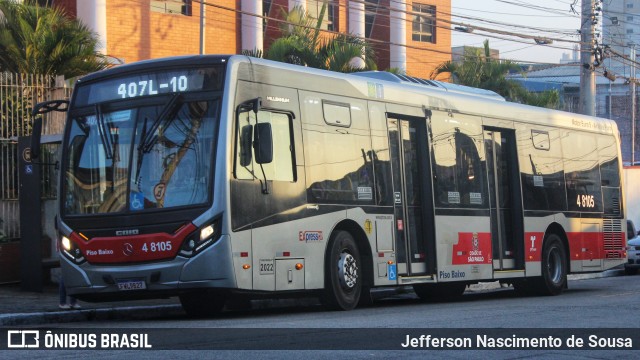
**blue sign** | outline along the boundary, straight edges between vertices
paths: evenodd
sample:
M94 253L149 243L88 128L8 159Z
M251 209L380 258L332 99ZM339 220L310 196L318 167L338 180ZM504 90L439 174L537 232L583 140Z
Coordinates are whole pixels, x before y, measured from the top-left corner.
M25 165L25 173L26 175L30 175L33 174L33 165Z
M144 208L144 197L143 193L139 192L131 192L130 197L130 210L143 210Z
M397 276L396 265L394 264L388 264L388 279L391 280L397 280Z

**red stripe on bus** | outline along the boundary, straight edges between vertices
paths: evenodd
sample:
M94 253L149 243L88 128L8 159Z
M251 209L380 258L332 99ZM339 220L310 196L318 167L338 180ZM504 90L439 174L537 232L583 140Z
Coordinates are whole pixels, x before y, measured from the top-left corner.
M85 258L91 263L122 263L139 262L169 259L174 258L177 254L184 239L197 228L192 224L189 224L182 228L175 234L159 233L128 236L110 237L97 237L86 241L80 237L76 232L72 233L70 237L83 253Z
M474 232L464 233L458 233L458 244L453 245L452 262L453 265L484 264L492 264L492 254L491 233L472 233Z
M567 236L569 248L569 256L570 260L588 260L611 259L625 258L624 235L622 232L612 234L612 238L621 239L620 241L610 244L605 249L604 234L601 232L568 232ZM544 237L544 233L540 232L530 232L525 234L525 261L530 262L541 261L542 247L542 241Z

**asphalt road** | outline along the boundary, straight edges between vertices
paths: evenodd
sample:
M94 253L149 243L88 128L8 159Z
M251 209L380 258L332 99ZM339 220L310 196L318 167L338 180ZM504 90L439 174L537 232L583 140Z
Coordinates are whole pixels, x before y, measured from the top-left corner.
M191 319L176 313L138 320L134 317L112 321L93 321L74 323L46 324L56 332L108 332L129 334L142 333L149 334L149 340L153 350L83 351L55 350L3 352L5 356L34 359L63 358L78 358L93 354L105 359L135 356L140 359L174 358L185 359L194 357L223 358L277 359L287 356L293 356L313 359L343 357L356 358L461 358L518 359L522 358L585 359L640 358L640 351L625 350L621 342L617 349L593 350L586 343L582 350L539 349L519 350L452 350L455 346L442 350L420 347L415 350L408 350L402 346L408 336L430 335L462 339L479 335L508 338L513 334L522 337L557 338L565 342L571 336L582 338L587 342L589 334L597 334L597 338L631 339L635 348L640 348L640 276L623 276L571 281L568 290L559 297L520 297L510 288L469 291L458 301L423 303L409 292L376 301L373 306L346 312L327 311L313 301L301 306L274 307L263 309L229 311L215 319Z

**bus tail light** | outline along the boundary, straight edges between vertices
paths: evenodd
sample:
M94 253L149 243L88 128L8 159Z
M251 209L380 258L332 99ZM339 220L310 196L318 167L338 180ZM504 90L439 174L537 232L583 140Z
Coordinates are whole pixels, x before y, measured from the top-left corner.
M216 242L220 238L221 232L221 217L218 218L200 228L188 236L185 240L180 250L180 255L190 257L195 255Z

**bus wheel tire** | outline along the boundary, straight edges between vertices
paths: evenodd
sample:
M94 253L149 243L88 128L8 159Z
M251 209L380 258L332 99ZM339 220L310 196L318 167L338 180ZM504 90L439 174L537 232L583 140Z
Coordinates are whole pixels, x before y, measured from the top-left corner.
M190 293L186 293L179 296L183 308L189 317L210 317L218 315L222 312L226 301L225 297L219 294L215 294L204 292L194 292Z
M330 242L330 249L325 264L325 287L323 297L323 302L328 308L338 310L353 310L359 303L362 290L362 284L363 280L361 270L362 264L358 248L351 234L345 231L339 231L335 233Z
M428 284L414 284L413 287L414 291L419 298L424 301L437 301L454 299L461 296L464 292L466 288L466 284L461 282L454 282L450 283Z
M567 285L567 277L568 269L565 249L560 237L555 234L550 234L545 241L542 254L542 276L538 281L538 292L543 295L559 295Z

